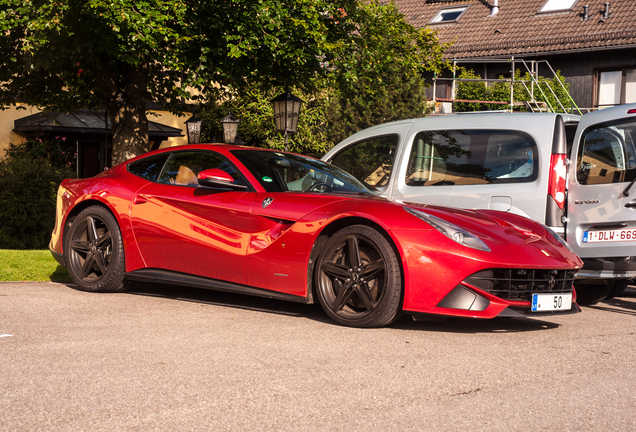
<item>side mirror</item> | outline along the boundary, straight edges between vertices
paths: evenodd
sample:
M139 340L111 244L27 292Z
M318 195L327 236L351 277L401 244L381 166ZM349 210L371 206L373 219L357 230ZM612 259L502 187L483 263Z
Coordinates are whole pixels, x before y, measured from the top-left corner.
M248 188L244 185L235 184L234 179L229 174L222 170L218 169L210 169L199 172L197 177L198 183L202 186L217 188L225 188L235 190L243 190Z

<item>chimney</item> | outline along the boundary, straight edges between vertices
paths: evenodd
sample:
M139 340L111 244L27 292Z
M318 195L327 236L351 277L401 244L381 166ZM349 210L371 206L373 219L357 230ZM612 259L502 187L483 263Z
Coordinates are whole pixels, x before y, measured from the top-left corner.
M499 11L498 2L498 0L493 0L493 3L491 11L490 17L496 16Z
M582 21L586 21L589 20L589 5L584 5L583 8L583 14Z
M604 11L602 18L604 21L604 19L608 19L611 15L609 11L610 9L610 2L605 2L607 3L603 3L605 8Z

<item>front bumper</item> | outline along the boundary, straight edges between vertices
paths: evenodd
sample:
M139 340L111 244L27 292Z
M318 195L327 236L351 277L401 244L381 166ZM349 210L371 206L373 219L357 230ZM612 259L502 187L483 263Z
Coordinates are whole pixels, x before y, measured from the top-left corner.
M583 268L579 270L575 276L576 279L631 279L636 278L636 256L628 257L591 258L581 258L584 263Z

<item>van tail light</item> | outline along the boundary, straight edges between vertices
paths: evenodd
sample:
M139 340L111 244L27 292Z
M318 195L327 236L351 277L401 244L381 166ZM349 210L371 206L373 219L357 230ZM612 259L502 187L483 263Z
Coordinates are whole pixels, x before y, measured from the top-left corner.
M636 114L636 109L631 109L627 111L627 114Z
M566 181L566 176L567 172L566 163L566 154L552 154L550 162L550 172L548 190L548 194L552 197L562 211L564 208L565 203Z

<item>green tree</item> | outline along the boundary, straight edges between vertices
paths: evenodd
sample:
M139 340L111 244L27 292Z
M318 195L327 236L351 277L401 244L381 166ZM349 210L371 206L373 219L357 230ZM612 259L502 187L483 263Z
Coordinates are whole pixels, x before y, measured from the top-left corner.
M356 0L0 0L0 106L23 101L49 110L70 111L79 108L107 107L113 126L113 162L117 163L144 152L147 146L146 102L153 101L174 112L183 110L182 102L187 99L205 101L223 98L228 89L247 91L255 85L266 91L274 87L316 91L328 78L346 83L367 82L369 88L383 84L377 77L385 76L389 66L398 65L414 74L435 64L441 59L441 51L431 31L415 30L404 22L393 20L397 27L391 28L388 20L373 25L373 9L383 11L396 6ZM387 36L392 43L388 46L380 40ZM378 40L384 49L378 52Z
M318 156L323 154L339 141L357 131L376 124L395 120L423 116L426 110L425 87L422 72L427 70L438 71L444 64L441 57L446 45L439 44L433 32L427 29L416 29L407 22L393 3L382 4L376 1L362 2L349 17L349 35L326 68L303 87L294 89L294 93L305 101L301 113L297 134L290 135L290 150ZM230 110L240 119L239 135L246 144L283 149L283 137L274 130L273 112L270 100L278 93L258 85L252 85L237 89L226 89L229 93L223 98L226 102L220 105L214 103L206 105L203 111L205 133L203 138L221 137L219 120Z

